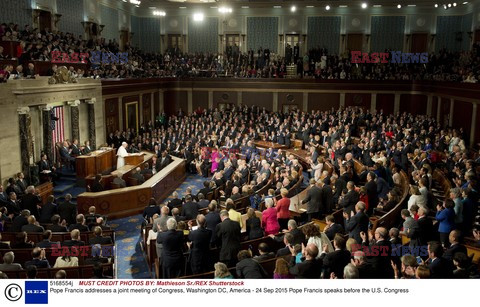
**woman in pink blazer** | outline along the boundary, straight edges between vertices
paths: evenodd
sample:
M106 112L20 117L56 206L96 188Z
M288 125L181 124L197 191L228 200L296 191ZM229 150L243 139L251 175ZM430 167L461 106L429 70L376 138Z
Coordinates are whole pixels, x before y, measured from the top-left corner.
M273 205L274 204L272 198L268 198L265 200L265 204L267 209L262 212L262 227L263 227L265 231L265 235L276 234L279 232L280 228L277 217L277 212Z

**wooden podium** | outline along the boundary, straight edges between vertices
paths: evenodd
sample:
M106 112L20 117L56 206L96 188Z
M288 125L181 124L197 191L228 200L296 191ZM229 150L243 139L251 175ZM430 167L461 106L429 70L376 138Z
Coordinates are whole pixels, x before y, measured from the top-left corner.
M77 177L81 178L85 178L89 176L93 176L97 174L112 170L115 159L115 154L114 150L109 148L104 150L97 150L90 153L89 154L76 157L76 169Z
M137 153L133 154L129 154L128 156L124 157L125 161L125 165L138 165L144 162L144 154L142 153Z

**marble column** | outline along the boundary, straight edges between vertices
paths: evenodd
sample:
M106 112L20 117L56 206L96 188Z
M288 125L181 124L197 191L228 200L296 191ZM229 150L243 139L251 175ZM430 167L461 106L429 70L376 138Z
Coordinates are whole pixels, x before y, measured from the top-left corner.
M29 111L30 111L29 107L22 107L17 109L18 114L19 118L20 146L20 153L21 169L24 175L28 182L31 182L30 177L30 155L32 151L31 144L31 135L30 118Z
M43 142L44 148L43 150L45 154L46 154L49 161L54 162L53 143L53 137L52 133L53 131L51 115L51 107L49 106L43 106L42 108L41 106L42 113L43 135Z
M79 127L79 110L80 100L77 100L73 101L69 101L68 104L70 106L71 118L71 125L72 141L76 139L77 140L81 139L80 138Z
M95 115L95 106L96 98L91 98L93 99L87 100L88 114L88 139L92 148L96 149L96 144Z

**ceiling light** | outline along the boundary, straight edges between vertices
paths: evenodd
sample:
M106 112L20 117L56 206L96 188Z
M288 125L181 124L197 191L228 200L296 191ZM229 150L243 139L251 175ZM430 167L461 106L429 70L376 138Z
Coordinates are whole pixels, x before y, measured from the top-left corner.
M347 5L339 5L340 8L346 8L349 6Z
M314 8L314 6L312 5L307 5L306 8Z
M292 11L290 12L296 12L296 8L297 10L296 6L291 6L290 10Z
M361 5L362 9L366 9L368 7L367 3L363 2Z
M416 5L414 4L410 4L406 6L410 7L416 7Z
M137 0L130 0L129 2L132 4L139 6L141 3L141 1Z
M447 6L450 8L452 5L450 2Z
M149 9L156 9L156 7L149 7Z
M402 7L401 4L398 4L397 7L399 9Z
M250 7L248 6L243 6L240 8L244 9L248 9Z
M447 9L448 8L446 4L444 4L443 7L446 11Z
M153 15L158 16L166 16L166 12L164 11L153 11Z
M204 19L204 14L202 13L194 13L193 16L193 20L196 21L203 21Z
M382 5L373 5L373 7L378 8L382 7Z
M453 6L456 7L457 5L457 3L453 3Z
M331 5L326 5L325 9L328 11L328 9L329 11L331 7L329 6Z
M224 14L228 13L232 13L232 8L226 7L220 7L218 10L219 12Z
M462 5L468 4L468 2L466 1L462 3L464 4Z
M438 8L438 4L435 4L434 7L437 8Z
M186 9L188 7L182 6L180 7L178 8L180 9Z

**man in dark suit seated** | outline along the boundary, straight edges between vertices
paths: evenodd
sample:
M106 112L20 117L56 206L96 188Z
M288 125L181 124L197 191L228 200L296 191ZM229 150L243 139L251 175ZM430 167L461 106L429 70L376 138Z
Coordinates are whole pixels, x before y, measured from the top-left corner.
M181 221L185 221L186 220L185 216L181 216L180 214L180 210L178 208L174 208L171 212L172 213L172 217L177 221L177 223Z
M262 279L267 277L267 274L263 268L256 260L252 259L251 251L247 250L242 250L236 255L239 261L236 265L236 274L238 278L243 279Z
M319 252L317 246L312 243L306 246L302 251L303 258L302 259L303 261L299 263L296 263L296 253L293 247L289 245L289 249L291 254L290 267L289 271L291 275L298 279L319 279L322 271L322 259L316 259Z
M116 185L120 188L124 188L126 187L126 183L124 179L122 178L122 174L120 173L118 173L113 180L112 183Z
M78 139L74 139L71 148L71 155L72 157L76 157L81 155L81 150L78 143Z
M191 231L188 237L189 242L187 243L189 247L190 251L190 261L192 272L193 274L197 274L202 273L206 271L210 265L210 243L212 235L212 231L206 228L206 220L203 214L198 215L196 220L198 228L195 230Z
M84 246L85 244L85 242L80 240L80 231L77 229L73 229L70 234L71 236L71 240L66 240L62 242L62 246L72 247L73 246Z
M66 196L65 194L65 201L59 205L58 204L57 210L58 214L59 214L61 219L66 221L68 225L71 225L75 223L75 219L77 215L77 206L70 200L72 200L72 196L71 194L67 194Z
M290 248L294 246L293 242L294 240L294 236L290 233L286 233L283 237L283 241L285 245L285 247L278 250L277 249L276 256L276 257L280 257L289 255L291 253Z
M327 253L328 247L327 243L324 245L324 249L321 254L320 258L323 262L323 276L326 280L330 278L331 273L334 273L336 277L342 279L345 266L350 263L351 254L346 248L346 242L344 238L340 235L336 235L333 240L334 250L333 252Z
M156 168L157 172L158 172L164 168L173 161L171 157L165 149L164 151L162 151L161 157L157 159L156 166Z
M29 233L38 232L42 233L44 232L44 228L41 226L39 226L37 221L36 220L35 216L31 215L27 218L28 224L23 226L22 227L21 231Z
M198 198L198 205L199 209L207 208L210 202L208 201L210 200L205 199L205 197L203 193L199 193L197 196Z
M104 188L101 182L102 178L101 174L96 174L95 177L94 181L91 187L90 188L90 192L100 192L104 190Z
M39 216L39 206L42 202L41 198L35 190L34 186L28 186L26 190L26 194L24 196L23 194L21 205L22 209L30 210L29 211L32 216L33 215L38 218Z
M228 211L222 210L220 213L220 217L222 222L217 225L215 230L216 236L221 242L221 247L219 256L220 262L226 263L227 267L231 267L236 264L236 260L237 254L240 249L241 229L240 225L238 222L230 220L229 217Z
M182 199L179 199L179 196L177 192L173 192L172 194L172 198L167 204L171 212L174 208L178 208L181 207L182 203L183 203Z
M90 143L90 141L88 140L84 142L84 146L81 152L82 155L86 155L93 151L94 149L95 148L91 148Z
M258 245L258 251L259 255L252 258L258 262L274 258L275 257L275 253L269 251L269 246L265 243L263 242Z
M36 267L37 268L50 268L50 264L46 258L45 249L42 249L38 247L35 247L32 252L32 256L33 260L25 262L24 268L25 267L26 268L32 265Z
M53 242L51 241L52 235L52 231L50 230L45 230L42 236L43 240L37 243L36 246L36 247L45 248L50 248L53 246L60 246L60 242Z
M16 234L15 242L13 243L11 243L11 248L14 249L30 249L34 247L34 243L31 241L29 241L27 232L20 232Z
M443 255L443 247L439 242L435 241L429 241L428 244L428 252L429 258L426 262L429 268L431 273L430 277L433 279L442 279L451 278L453 266L449 262L449 261L442 257Z
M94 229L94 231L95 237L94 237L89 240L89 244L92 245L98 244L102 245L106 245L113 244L112 240L110 236L103 236L102 228L98 226L97 225Z
M47 229L52 231L53 232L68 232L68 231L65 225L67 225L66 224L65 220L61 221L61 219L60 215L56 214L52 216L51 221L52 224L51 225L47 225Z
M453 256L458 252L468 255L466 247L464 245L460 244L461 236L461 232L458 230L452 230L449 235L450 248L446 249L442 257L446 259L446 260L453 261L453 260Z
M139 167L135 168L137 169L132 170L131 176L132 178L137 180L137 184L140 185L144 183L145 182L145 178L144 177L141 173L141 168Z
M20 263L14 263L15 255L14 257L14 252L10 251L8 252L6 252L3 256L3 262L4 263L0 264L0 271L18 271L23 269Z
M85 224L85 219L83 214L78 214L76 218L76 222L75 224L71 224L68 229L70 231L77 229L81 232L88 232L89 230L87 226Z
M344 233L344 229L343 229L342 225L335 223L335 219L333 215L329 215L327 216L326 217L326 225L324 229L324 232L330 240L333 240L335 236L337 233L342 234Z
M196 219L197 215L198 215L199 205L197 202L192 201L192 199L191 195L187 195L185 198L186 202L185 203L182 207L182 211L181 215L185 217L187 221L188 220Z
M353 259L351 260L352 264L356 266L359 273L359 279L371 279L375 278L375 272L373 266L368 262L364 252L358 250L352 253Z
M53 195L49 195L47 199L47 203L41 207L40 212L39 222L45 224L49 223L51 221L51 217L55 214L57 213L57 205L54 203L55 199Z
M146 175L150 175L150 178L153 174L153 171L151 167L150 167L148 163L145 163L143 168L140 172L140 174L146 178Z
M235 201L242 197L242 196L239 192L239 187L235 186L232 189L232 195L229 197L234 201Z
M146 220L149 223L151 223L151 218L152 218L154 214L160 214L160 208L157 204L156 200L152 197L149 201L149 205L146 207L145 208L142 214L142 215Z
M356 214L352 211L350 217L345 211L343 214L345 221L345 230L349 232L349 237L354 239L358 242L362 242L362 238L360 234L362 232L367 233L368 229L369 220L368 216L364 213L365 209L365 203L359 201L355 206L355 210ZM368 245L368 240L367 243Z
M183 253L183 244L184 246L183 237L183 231L176 231L177 225L177 221L173 218L167 219L167 231L158 233L157 238L157 244L161 244L163 246L161 258L162 264L162 277L167 279L179 277L181 275L184 262Z
M92 230L91 225L93 225L97 224L97 219L102 216L98 214L96 214L96 207L94 206L90 206L88 210L88 213L84 216L85 220L85 224Z

